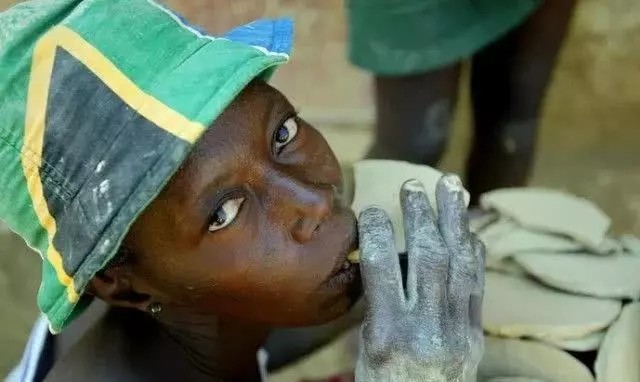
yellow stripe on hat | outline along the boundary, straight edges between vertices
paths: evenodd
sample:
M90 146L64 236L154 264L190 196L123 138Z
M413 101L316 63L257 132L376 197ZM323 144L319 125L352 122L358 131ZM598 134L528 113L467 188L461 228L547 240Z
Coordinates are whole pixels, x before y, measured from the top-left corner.
M42 164L42 156L48 95L50 83L54 62L56 46L42 39L36 46L34 51L28 93L26 113L24 142L21 152L21 158L23 169L27 182L27 186L35 212L41 225L46 231L48 235L48 244L46 258L55 269L58 280L66 288L68 300L73 303L78 302L79 296L75 288L73 278L66 274L63 267L62 258L53 243L57 228L55 219L50 214L44 194L40 171Z
M104 55L75 32L65 26L58 26L53 28L38 41L34 50L28 94L25 127L25 136L21 154L22 165L27 181L27 185L37 217L48 234L48 245L46 257L55 270L59 281L66 289L68 300L73 303L78 302L79 296L74 285L73 278L66 273L63 267L62 257L53 244L57 228L55 219L50 213L44 194L40 171L42 160L49 91L56 50L60 46L81 62L128 105L145 118L160 128L177 137L193 144L205 130L205 126L200 123L192 121L141 89L124 74Z
M125 75L108 59L104 55L75 32L63 26L57 26L43 38L46 44L61 46L87 67L127 104L152 123L175 136L190 143L194 143L201 135L206 127L200 123L192 121L147 93L141 89Z

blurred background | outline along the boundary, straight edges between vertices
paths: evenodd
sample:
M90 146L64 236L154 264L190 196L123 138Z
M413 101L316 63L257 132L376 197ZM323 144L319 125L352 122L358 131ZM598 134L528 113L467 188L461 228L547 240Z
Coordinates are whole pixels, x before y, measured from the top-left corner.
M580 0L570 31L546 99L534 172L530 184L566 190L594 201L612 217L614 232L640 234L640 48L640 3L636 0ZM374 118L370 76L352 66L346 56L346 22L343 0L308 1L300 0L166 0L167 4L195 23L215 33L260 17L291 16L296 20L296 41L291 63L283 67L274 78L274 84L288 96L304 117L323 132L342 161L349 162L362 157L372 139ZM4 375L18 359L36 313L35 297L40 277L39 258L0 225L0 375ZM466 157L470 126L468 86L463 78L461 89L461 97L448 150L441 168L460 173ZM16 1L0 0L0 11L8 8Z

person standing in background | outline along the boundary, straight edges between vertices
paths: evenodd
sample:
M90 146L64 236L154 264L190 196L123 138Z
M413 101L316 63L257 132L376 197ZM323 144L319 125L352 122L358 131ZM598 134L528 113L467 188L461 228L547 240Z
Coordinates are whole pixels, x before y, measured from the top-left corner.
M479 195L494 188L525 186L532 168L543 99L576 4L576 0L393 0L348 0L350 58L353 64L374 74L376 117L376 137L366 157L374 159L394 159L435 166L441 158L447 144L452 116L456 106L462 62L471 60L471 88L474 128L471 149L467 159L467 186L472 196L471 205L477 204Z

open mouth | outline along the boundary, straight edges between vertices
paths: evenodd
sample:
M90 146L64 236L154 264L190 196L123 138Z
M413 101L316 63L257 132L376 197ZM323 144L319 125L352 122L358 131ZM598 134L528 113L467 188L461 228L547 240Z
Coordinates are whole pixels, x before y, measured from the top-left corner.
M327 283L331 286L337 287L349 284L355 281L359 278L359 266L345 261L343 267L336 273L331 276Z
M337 257L335 265L327 282L327 284L337 287L350 284L359 279L359 265L349 260L353 253L357 253L358 245L357 229L354 222L351 234L349 236L347 244L341 254Z

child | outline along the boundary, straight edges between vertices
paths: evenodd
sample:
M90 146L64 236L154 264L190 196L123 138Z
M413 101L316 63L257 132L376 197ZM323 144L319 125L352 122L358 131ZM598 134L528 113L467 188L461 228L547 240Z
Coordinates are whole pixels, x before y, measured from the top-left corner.
M0 128L0 217L43 256L43 277L37 301L46 321L36 325L23 359L9 380L92 381L139 381L258 380L263 376L255 355L272 327L313 325L329 321L345 313L360 296L360 269L345 260L358 247L356 219L336 195L342 179L336 158L321 135L299 117L284 96L263 81L289 57L291 24L288 20L259 21L234 30L219 38L204 35L152 0L54 0L23 3L0 16L3 37L0 52L0 107L4 123ZM399 310L401 285L387 218L376 209L366 210L361 227L364 284L368 302L368 321L377 325L363 331L363 349L369 349L358 366L363 380L404 372L416 380L429 373L464 375L474 372L479 356L478 321L468 321L470 300L481 299L481 246L467 231L461 185L454 177L444 177L439 189L440 229L436 229L423 189L411 183L404 192L409 235L416 232L413 270L424 270L423 276L409 278L408 296L417 301L415 309ZM52 353L46 325L56 334L70 325L96 297L109 305L108 311L63 354ZM442 340L438 350L415 334L427 328ZM375 362L382 357L415 359L414 366L395 361L388 365ZM451 289L449 299L428 298L424 292ZM443 320L447 325L423 326L420 317ZM450 288L444 283L448 274L459 276ZM380 338L386 332L402 332L402 337ZM449 317L452 305L462 309L456 317ZM404 346L374 347L400 340ZM425 268L442 261L445 267ZM428 355L446 363L436 365Z

